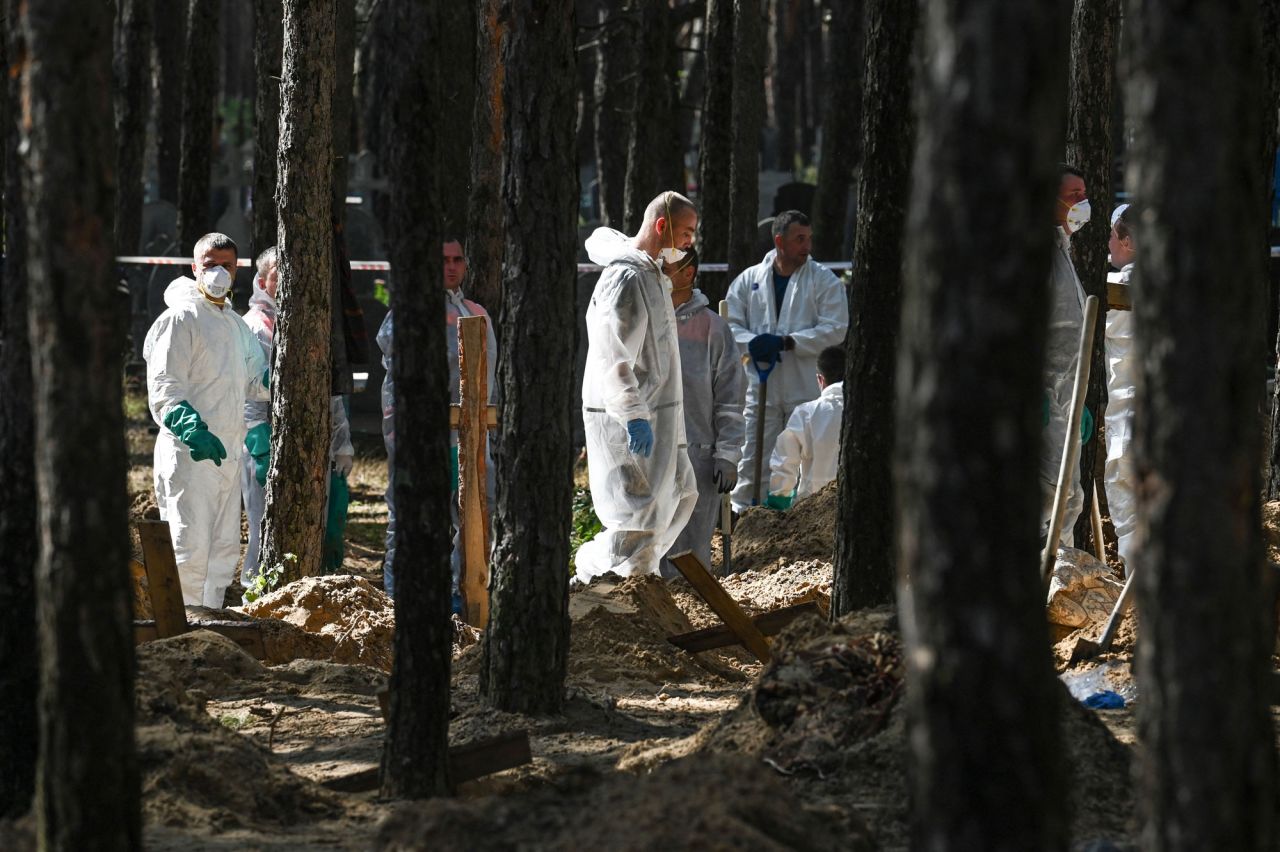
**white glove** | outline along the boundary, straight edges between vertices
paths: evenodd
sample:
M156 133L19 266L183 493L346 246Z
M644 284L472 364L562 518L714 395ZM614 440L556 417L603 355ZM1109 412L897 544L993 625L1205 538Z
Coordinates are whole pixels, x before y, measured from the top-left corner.
M341 477L346 478L350 473L353 467L354 460L353 455L347 454L342 454L335 457L334 464L334 469Z

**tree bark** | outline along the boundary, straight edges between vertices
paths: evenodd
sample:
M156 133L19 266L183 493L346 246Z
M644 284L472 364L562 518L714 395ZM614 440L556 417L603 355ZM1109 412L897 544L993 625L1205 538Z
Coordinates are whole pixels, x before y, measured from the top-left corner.
M118 0L117 20L115 29L114 84L115 121L117 144L116 170L117 190L115 214L115 247L118 254L127 255L136 253L140 247L143 189L143 164L146 147L151 87L151 26L152 0Z
M1073 263L1086 295L1099 296L1099 312L1092 353L1092 363L1086 404L1096 424L1091 439L1080 448L1080 484L1085 496L1083 508L1075 523L1074 538L1078 546L1092 550L1092 506L1094 481L1107 402L1107 371L1105 343L1107 245L1110 233L1109 219L1114 203L1113 173L1114 165L1112 118L1116 107L1115 82L1120 0L1075 0L1072 14L1070 80L1066 160L1082 170L1094 214L1091 222L1072 238Z
M281 0L254 0L254 56L256 81L252 235L252 257L275 245L278 234L277 192L277 164L279 136L283 14Z
M1273 849L1277 846L1275 741L1268 696L1271 597L1260 529L1259 414L1263 389L1256 370L1265 348L1262 314L1265 274L1259 199L1261 141L1266 130L1256 93L1262 71L1257 0L1224 0L1189 10L1167 0L1130 0L1126 7L1127 111L1135 126L1127 178L1142 206L1138 221L1141 258L1134 272L1135 345L1139 372L1135 442L1140 550L1135 556L1143 638L1138 647L1140 762L1138 776L1144 807L1143 846L1154 849ZM1222 275L1223 257L1232 257L1231 275Z
M140 783L134 745L134 657L129 588L125 443L120 376L126 331L117 304L112 240L114 148L111 84L112 7L67 0L20 4L25 53L19 61L24 102L23 146L26 171L28 310L35 407L35 466L41 544L36 579L40 674L36 817L38 846L50 850L134 850L141 847Z
M913 849L1065 850L1067 828L1057 712L1059 689L1051 664L1037 556L1039 416L1051 250L1051 229L1027 224L1051 221L1064 133L1068 33L1066 9L990 0L929 0L923 6L924 55L934 57L920 76L918 143L912 176L898 405L899 598L908 648L908 703L913 781Z
M332 108L335 7L332 0L284 0L279 172L279 319L276 327L272 369L272 450L266 492L261 561L262 566L284 565L283 582L321 574L330 431L329 403L330 381L331 290L333 285L331 209L332 163Z
M628 141L632 136L635 110L638 27L636 21L637 13L629 0L601 0L598 11L597 52L597 70L594 89L596 117L596 158L602 225L618 229L625 229Z
M575 341L576 230L578 189L574 158L574 21L572 0L502 0L508 29L501 61L505 69L504 101L523 108L507 112L505 126L507 174L504 179L504 218L509 224L504 258L506 302L502 316L498 374L504 402L499 427L497 493L490 592L491 619L486 634L481 689L489 705L510 712L550 715L563 707L569 641L568 598L569 534L572 492L571 412L574 395L572 370L548 367L574 363Z
M458 2L441 3L440 17L442 30L450 35L441 41L443 53L440 65L443 116L449 117L450 132L440 137L442 174L458 177L459 186L451 180L449 187L441 187L440 200L443 211L442 232L464 238L468 222L472 143L474 135L471 120L474 114L477 85L476 61L478 1Z
M177 206L179 199L179 181L182 145L185 40L186 36L187 3L182 0L154 0L153 31L156 65L156 92L155 115L157 146L158 197Z
M699 199L700 212L696 245L705 262L719 262L728 258L730 210L730 174L734 140L734 127L732 116L734 78L733 74L734 48L733 38L735 7L733 0L707 0L705 50L706 84L703 102L699 156ZM731 278L725 274L699 273L699 286L714 306L726 295Z
M1264 215L1269 219L1273 209L1273 194L1275 190L1275 177L1276 153L1280 146L1280 0L1260 0L1260 14L1262 22L1263 54L1266 84L1260 87L1261 107L1269 132L1264 136L1262 149L1259 154L1264 174L1270 178L1264 180ZM1269 501L1280 500L1280 380L1278 380L1271 401L1269 444L1269 465L1265 498ZM1277 370L1276 377L1280 379L1280 332L1275 343Z
M382 46L401 61L387 64L386 120L397 132L383 136L383 155L391 185L388 246L393 278L395 425L399 439L395 455L396 565L414 567L397 571L395 604L397 626L390 688L390 713L382 762L382 795L418 798L448 793L447 739L450 710L451 621L449 431L446 401L449 395L442 268L438 154L444 139L438 117L443 97L439 64L442 37L438 4L429 0L403 0L387 8L387 39ZM492 208L487 215L501 218Z
M850 324L845 341L847 368L843 386L846 402L842 425L834 577L831 612L833 619L861 608L892 602L896 573L895 501L892 474L896 426L886 412L894 411L898 343L901 312L902 272L906 207L910 191L910 159L915 137L914 116L901 106L911 102L915 36L918 25L918 8L885 0L871 0L867 5L866 77L861 86L866 100L861 133L868 158L861 175L859 217L852 285L849 290Z
M179 247L184 254L190 252L199 237L212 230L213 218L211 207L211 174L214 130L213 117L217 96L219 6L217 0L189 0L185 45L181 161L178 192L178 225Z
M878 38L894 44L902 36L895 31L896 19L913 20L912 13L906 10L887 21L883 10L879 10L878 22L884 31L864 33L865 2L835 3L831 9L830 56L825 67L825 100L819 171L813 206L813 254L822 260L843 259L845 250L845 236L850 185L863 149L863 85L861 75L850 70L863 67L864 40ZM900 190L894 187L896 214L900 219L905 213L906 184ZM896 115L908 116L907 101L879 104ZM905 153L872 152L898 161L909 155L909 143ZM905 126L905 122L884 116L873 121L891 123L896 127ZM879 69L868 65L864 72L876 76ZM910 76L909 69L900 71L895 63L894 72Z
M804 61L804 40L800 29L801 13L795 0L773 0L773 44L774 62L772 78L774 125L777 131L777 169L794 173L796 165L797 118ZM858 64L847 63L845 76L851 78L857 74ZM840 10L833 10L833 14L838 14ZM857 126L856 114L853 126Z
M35 611L35 574L39 551L35 476L32 368L27 325L26 242L22 167L17 106L20 102L20 80L10 75L4 80L4 111L0 142L3 147L5 184L3 214L6 251L0 295L0 454L5 461L5 486L0 493L0 612L6 613L0 624L0 751L0 818L17 818L29 811L34 793L38 736L36 698L39 686L39 663ZM16 58L24 54L15 0L7 0L0 51ZM2 57L0 67L10 68L7 57Z
M503 304L502 281L505 222L495 211L502 209L503 156L505 106L502 94L505 70L501 60L509 21L500 14L500 0L479 0L477 12L477 78L473 123L474 133L471 158L471 182L468 212L467 244L469 295L490 310Z
M624 205L623 230L630 235L639 232L647 204L661 192L670 189L684 193L683 165L679 142L679 127L675 109L675 53L669 6L664 2L641 3L634 111L628 148Z
M734 0L734 26L733 85L731 131L733 135L730 177L727 258L728 267L727 280L731 282L743 269L759 262L757 230L759 207L759 145L764 122L764 100L763 79L765 22L759 0Z

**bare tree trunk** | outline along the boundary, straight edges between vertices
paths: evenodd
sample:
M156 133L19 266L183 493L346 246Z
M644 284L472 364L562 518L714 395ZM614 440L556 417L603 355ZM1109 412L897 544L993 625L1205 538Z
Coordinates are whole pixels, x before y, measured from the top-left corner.
M491 620L485 635L485 662L480 688L488 704L509 712L550 715L563 707L569 640L568 600L569 528L572 494L571 409L574 396L572 365L575 351L576 226L578 189L574 158L574 10L572 0L503 0L503 11L510 24L501 60L505 72L504 101L526 107L506 113L505 221L512 223L506 239L504 292L507 298L502 317L498 375L504 402L501 416L491 586Z
M1075 0L1072 17L1069 110L1065 158L1084 172L1088 196L1095 212L1090 223L1072 239L1073 264L1086 294L1100 297L1086 406L1092 414L1095 428L1091 439L1080 448L1080 484L1084 494L1084 506L1075 524L1074 540L1080 547L1092 547L1092 506L1094 475L1101 443L1099 426L1104 422L1107 399L1107 371L1105 344L1106 282L1110 213L1114 205L1113 171L1114 163L1112 119L1116 105L1115 82L1120 0Z
M860 608L892 602L896 575L895 499L892 474L896 426L887 414L895 409L906 207L910 189L910 159L915 137L914 116L901 106L912 101L913 51L918 23L917 7L884 0L868 0L867 11L866 76L861 86L866 102L861 131L868 157L861 175L859 217L852 285L849 290L850 323L845 342L848 364L843 385L846 402L842 426L834 578L831 612L834 619Z
M279 317L275 335L272 371L272 455L267 484L261 555L262 566L284 565L284 582L321 574L330 430L329 402L330 392L331 292L333 284L332 230L331 226L333 61L335 37L334 0L284 0L279 172Z
M22 77L27 218L28 324L34 370L35 462L41 545L36 579L40 674L36 817L38 846L48 850L133 850L141 848L140 784L134 745L134 658L128 569L126 458L120 376L125 335L116 295L112 240L114 148L111 81L112 7L66 0L20 4L25 53L18 62Z
M760 139L764 123L764 102L763 79L765 22L759 0L735 0L734 23L733 86L731 130L733 134L729 200L728 267L727 280L731 281L745 268L759 262L757 231L759 200Z
M468 219L469 190L473 135L472 121L477 83L476 61L478 0L456 0L440 5L441 28L449 36L442 40L441 48L444 52L440 61L441 89L443 98L442 115L449 118L449 132L440 136L442 174L458 177L459 186L451 186L440 193L440 202L443 206L442 229L446 233L465 238Z
M156 62L156 98L155 119L157 139L158 195L162 199L176 205L179 200L179 181L182 145L183 97L186 76L184 70L187 11L187 3L183 0L154 0L153 32Z
M793 0L773 0L773 51L775 59L772 77L774 124L778 134L777 148L778 168L783 171L795 172L796 163L797 119L804 59L804 42L800 27L800 13ZM845 67L847 77L855 79L859 65L850 62ZM857 126L856 114L853 126Z
M1265 175L1270 177L1263 184L1264 215L1270 218L1273 208L1273 195L1275 188L1276 153L1280 146L1280 0L1260 0L1265 78L1265 85L1259 87L1259 94L1262 99L1261 106L1267 125L1262 147L1259 153ZM1269 444L1269 466L1267 477L1265 498L1269 501L1280 500L1280 381L1277 381L1271 402ZM1280 379L1280 332L1274 346L1277 356L1277 378Z
M678 123L675 113L675 79L674 46L669 7L666 3L646 2L641 4L634 111L628 148L623 223L623 230L630 235L639 232L647 204L661 192L670 189L683 192L683 165L680 152Z
M1056 684L1051 663L1037 555L1039 406L1051 244L1050 221L1064 131L1068 34L1066 9L996 0L927 0L923 7L924 55L937 58L923 68L909 222L898 421L902 437L898 449L900 607L908 646L908 704L913 778L913 849L1065 850L1067 838Z
M494 213L502 208L503 155L505 110L502 91L504 69L500 60L509 23L500 13L501 0L479 0L477 27L477 75L473 125L474 133L471 157L471 184L468 210L467 249L469 272L469 295L480 304L492 309L503 304L502 283L505 224L502 216Z
M120 254L133 254L139 250L143 194L143 162L145 153L151 89L151 24L152 0L119 0L115 31L114 94L117 147L116 169L117 191L115 215L115 249Z
M278 232L278 220L276 196L279 129L283 22L281 0L254 0L254 54L256 82L252 235L252 254L256 256L276 243Z
M26 241L22 167L17 106L20 102L20 79L14 76L5 77L4 110L0 141L4 155L4 235L6 248L0 302L0 456L5 459L5 487L0 490L0 605L0 661L0 764L0 818L17 818L30 809L34 792L38 735L36 698L39 686L39 663L35 611L35 574L39 551L35 473L32 369L27 324ZM24 54L15 0L5 0L5 23L0 50L15 58ZM0 67L10 67L6 56L0 59Z
M734 24L735 4L732 0L708 0L705 47L706 85L703 104L699 158L699 217L697 245L704 261L721 262L728 259L730 211L730 173L734 140L734 125L732 119L733 91ZM699 273L699 285L714 306L725 297L731 279L725 274Z
M184 62L185 73L183 93L181 163L178 198L178 233L180 250L185 253L190 251L200 236L212 230L213 218L211 207L211 171L214 127L213 118L217 98L219 9L217 0L189 0Z
M635 103L638 29L635 12L628 0L601 0L598 11L597 51L597 70L594 89L596 113L596 157L602 224L617 229L625 228L628 141L633 135L633 121L636 109Z
M440 403L450 396L446 359L438 155L443 138L439 115L443 97L439 64L442 37L438 4L429 0L403 0L387 8L387 39L382 46L401 61L388 64L385 97L388 125L397 131L384 137L383 155L391 181L388 246L393 275L395 423L399 439L395 456L396 566L412 566L414 570L397 569L395 605L397 622L389 717L382 762L382 795L418 798L448 793L447 739L450 707L451 591L447 406ZM493 208L487 215L502 218Z
M844 257L849 192L854 172L862 153L864 81L853 69L863 68L864 41L878 38L894 44L902 35L893 31L898 19L912 19L905 9L899 14L888 14L879 9L876 23L890 32L879 33L863 26L867 2L837 2L831 9L831 52L824 73L826 98L823 113L822 150L813 207L814 256L823 260L832 260ZM907 116L909 101L880 104L893 114ZM901 194L894 198L898 217L904 216L906 185L902 185ZM898 162L909 155L910 144L903 154L878 152ZM875 121L890 121L896 128L903 122L878 117ZM869 74L876 75L878 68L868 65ZM908 172L904 169L900 175L905 179ZM914 36L908 32L908 41Z
M1257 0L1227 0L1197 8L1194 15L1169 0L1130 0L1126 7L1127 111L1135 127L1127 178L1142 206L1137 220L1142 254L1134 275L1138 391L1135 439L1140 537L1147 545L1136 556L1143 636L1138 649L1140 762L1138 775L1144 806L1144 846L1153 849L1276 849L1276 753L1268 690L1271 598L1260 530L1259 415L1263 390L1256 367L1265 350L1262 312L1265 276L1258 188L1264 171L1258 154L1266 131L1256 91L1262 70ZM1233 258L1229 275L1221 274L1223 257Z

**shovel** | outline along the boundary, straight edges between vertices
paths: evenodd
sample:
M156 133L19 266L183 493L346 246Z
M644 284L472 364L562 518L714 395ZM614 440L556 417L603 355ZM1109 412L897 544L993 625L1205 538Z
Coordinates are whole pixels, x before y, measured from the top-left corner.
M770 374L779 361L775 360L762 370L758 361L752 361L759 380L759 391L757 407L757 417L755 437L756 457L755 461L752 505L756 506L761 505L761 489L764 452L763 443L764 439L768 380Z
M720 523L722 542L722 574L727 576L733 573L732 564L732 537L731 533L732 521L732 510L731 497L728 493L721 496ZM727 300L721 300L719 304L719 316L727 322L729 318L729 309Z
M1123 588L1115 604L1102 633L1097 642L1082 637L1078 639L1073 647L1070 660L1071 664L1098 656L1107 652L1111 645L1116 631L1126 611L1135 573L1130 571Z

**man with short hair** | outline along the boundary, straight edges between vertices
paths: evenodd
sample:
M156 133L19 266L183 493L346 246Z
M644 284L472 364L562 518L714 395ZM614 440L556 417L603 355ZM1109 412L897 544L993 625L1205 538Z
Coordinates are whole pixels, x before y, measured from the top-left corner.
M170 526L184 604L222 608L226 587L231 584L240 555L240 490L238 476L242 454L247 450L258 460L258 477L265 477L269 424L245 419L246 402L267 400L266 373L268 365L252 332L230 304L230 293L237 263L237 247L229 237L213 232L202 237L194 247L192 268L195 278L176 278L165 291L166 309L150 328L144 342L149 408L160 429L154 449L154 485L161 516Z
M584 582L609 572L624 576L659 573L659 563L684 528L697 503L698 491L687 451L680 356L670 284L658 261L676 263L692 245L699 215L691 201L674 191L659 194L648 206L639 232L633 238L609 228L598 228L585 243L589 258L604 267L585 315L589 341L582 395L591 494L595 513L605 529L576 551L576 577Z
M843 342L848 324L847 291L833 272L811 258L812 230L806 214L791 209L776 216L773 227L774 247L759 264L743 271L730 286L728 295L729 321L737 341L749 357L744 451L739 467L738 483L732 494L733 507L739 513L752 505L756 490L755 469L758 454L768 463L777 438L797 406L819 396L816 378L818 354ZM767 406L762 415L759 406L761 372L767 375ZM764 416L763 445L756 447L757 421ZM761 482L760 502L764 502L769 489ZM761 476L769 476L766 463Z
M1083 174L1073 166L1062 164L1055 216L1055 247L1053 252L1049 286L1049 320L1045 351L1044 386L1045 429L1039 468L1042 498L1040 535L1043 542L1047 542L1051 524L1058 477L1070 418L1085 294L1074 269L1070 253L1070 237L1089 221L1090 211ZM1059 541L1069 545L1073 539L1073 525L1083 507L1083 491L1080 486L1078 465L1068 472L1071 483Z
M816 379L821 392L818 398L797 406L784 429L777 438L770 462L770 494L766 506L777 509L788 509L794 500L802 499L819 491L837 478L844 396L845 354L841 346L826 348L819 354Z

